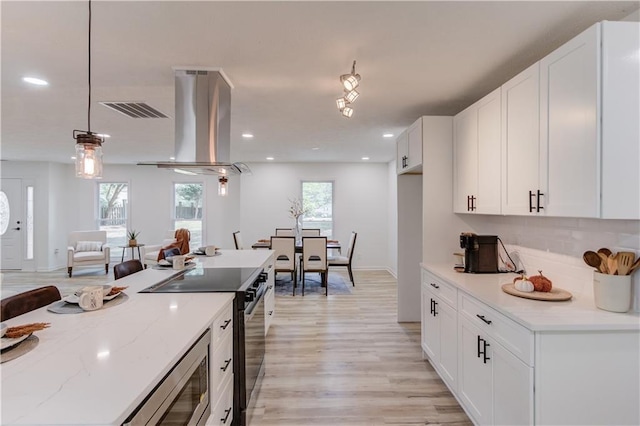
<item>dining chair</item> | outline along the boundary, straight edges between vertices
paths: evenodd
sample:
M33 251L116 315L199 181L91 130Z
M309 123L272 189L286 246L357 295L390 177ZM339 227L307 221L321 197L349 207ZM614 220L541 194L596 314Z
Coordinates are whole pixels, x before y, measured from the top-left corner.
M275 231L275 236L295 236L295 233L293 229L291 228L276 228Z
M321 234L321 229L311 228L303 228L302 231L302 237L320 236Z
M355 285L352 270L352 261L357 235L356 231L352 231L347 251L346 256L337 256L328 258L328 266L331 267L347 267L351 282L354 287Z
M301 269L302 277L302 296L304 296L305 282L305 273L309 272L320 273L321 281L325 286L325 295L328 295L328 278L327 255L327 240L326 236L314 236L310 237L302 237L302 244ZM294 296L295 294L295 286L294 288Z
M144 270L142 263L137 259L131 259L116 265L113 267L115 280L122 278L129 275Z
M291 274L291 278L293 282L293 294L295 297L295 291L297 284L296 257L295 254L295 237L291 236L270 236L270 246L271 250L275 251L275 259L274 274L281 272L288 272Z
M243 245L240 231L235 231L237 232L233 232L233 236L235 247L238 250L243 250Z
M0 301L0 321L4 321L45 306L53 302L61 299L61 295L57 287L53 286L47 286L34 289L5 298Z

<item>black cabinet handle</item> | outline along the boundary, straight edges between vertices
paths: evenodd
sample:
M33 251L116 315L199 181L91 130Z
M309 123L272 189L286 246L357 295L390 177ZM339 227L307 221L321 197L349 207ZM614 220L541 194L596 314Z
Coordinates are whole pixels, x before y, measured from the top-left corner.
M232 410L231 406L230 408L226 409L225 412L225 417L220 419L220 420L224 425L228 419L229 416Z
M491 320L487 320L484 315L481 315L477 314L476 316L484 322L489 325L493 322Z
M232 358L229 358L229 359L225 361L225 365L222 367L219 368L224 372L226 371L230 364L232 360Z
M437 289L439 289L439 286L438 285L434 283L430 283L431 286Z
M484 341L478 334L477 337L477 357L478 359L481 355L481 342Z
M438 303L434 300L433 303L434 307L433 305L433 315L434 317L438 315L437 308Z
M467 196L467 211L470 211L470 196Z
M543 194L540 190L537 190L537 212L540 212L541 209L543 209L545 208L541 206L540 199L541 196L544 196L544 192Z
M486 364L488 360L492 359L487 356L487 349L490 345L487 341L483 339L484 348L483 353L483 363Z
M473 195L469 198L471 198L471 211L475 211L476 209L475 205L475 201L477 198Z
M219 327L223 330L225 330L232 321L233 320L229 319L225 321L223 325L222 325Z
M434 300L432 299L430 299L430 314L433 314L434 312Z
M533 212L534 209L533 204L533 197L536 195L531 191L529 191L529 212Z

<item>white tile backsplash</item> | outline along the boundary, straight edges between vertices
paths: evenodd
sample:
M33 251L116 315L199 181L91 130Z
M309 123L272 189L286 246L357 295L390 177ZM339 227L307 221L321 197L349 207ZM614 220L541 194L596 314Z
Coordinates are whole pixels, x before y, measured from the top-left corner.
M560 260L580 265L583 253L587 250L596 250L602 247L607 247L614 252L621 251L633 251L640 257L640 220L615 220L572 218L561 218L514 216L474 215L459 215L461 219L469 225L469 230L478 234L498 235L504 244L520 246L526 248L567 256ZM640 271L633 274L634 298L634 310L640 311ZM537 273L535 268L532 273ZM590 285L586 288L591 289Z

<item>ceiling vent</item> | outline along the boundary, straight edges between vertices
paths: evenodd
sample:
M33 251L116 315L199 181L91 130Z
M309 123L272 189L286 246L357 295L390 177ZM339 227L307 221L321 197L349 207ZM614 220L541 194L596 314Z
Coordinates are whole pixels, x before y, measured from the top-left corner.
M101 105L132 118L168 118L168 116L143 102L100 102Z

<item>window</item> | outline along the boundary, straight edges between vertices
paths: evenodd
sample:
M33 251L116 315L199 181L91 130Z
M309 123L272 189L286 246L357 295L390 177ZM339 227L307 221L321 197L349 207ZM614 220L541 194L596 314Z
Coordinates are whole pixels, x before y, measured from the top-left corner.
M97 184L99 189L98 216L98 229L103 230L107 232L107 242L111 248L111 255L114 257L121 257L123 249L119 246L125 245L128 240L126 235L128 223L128 183L104 183L102 182Z
M303 207L307 212L303 218L303 228L317 228L321 229L321 235L332 238L333 234L333 182L311 181L309 182L302 182L302 195Z
M202 219L203 215L203 184L199 183L174 183L174 229L185 228L189 230L191 235L190 247L198 248L202 245L203 223Z

